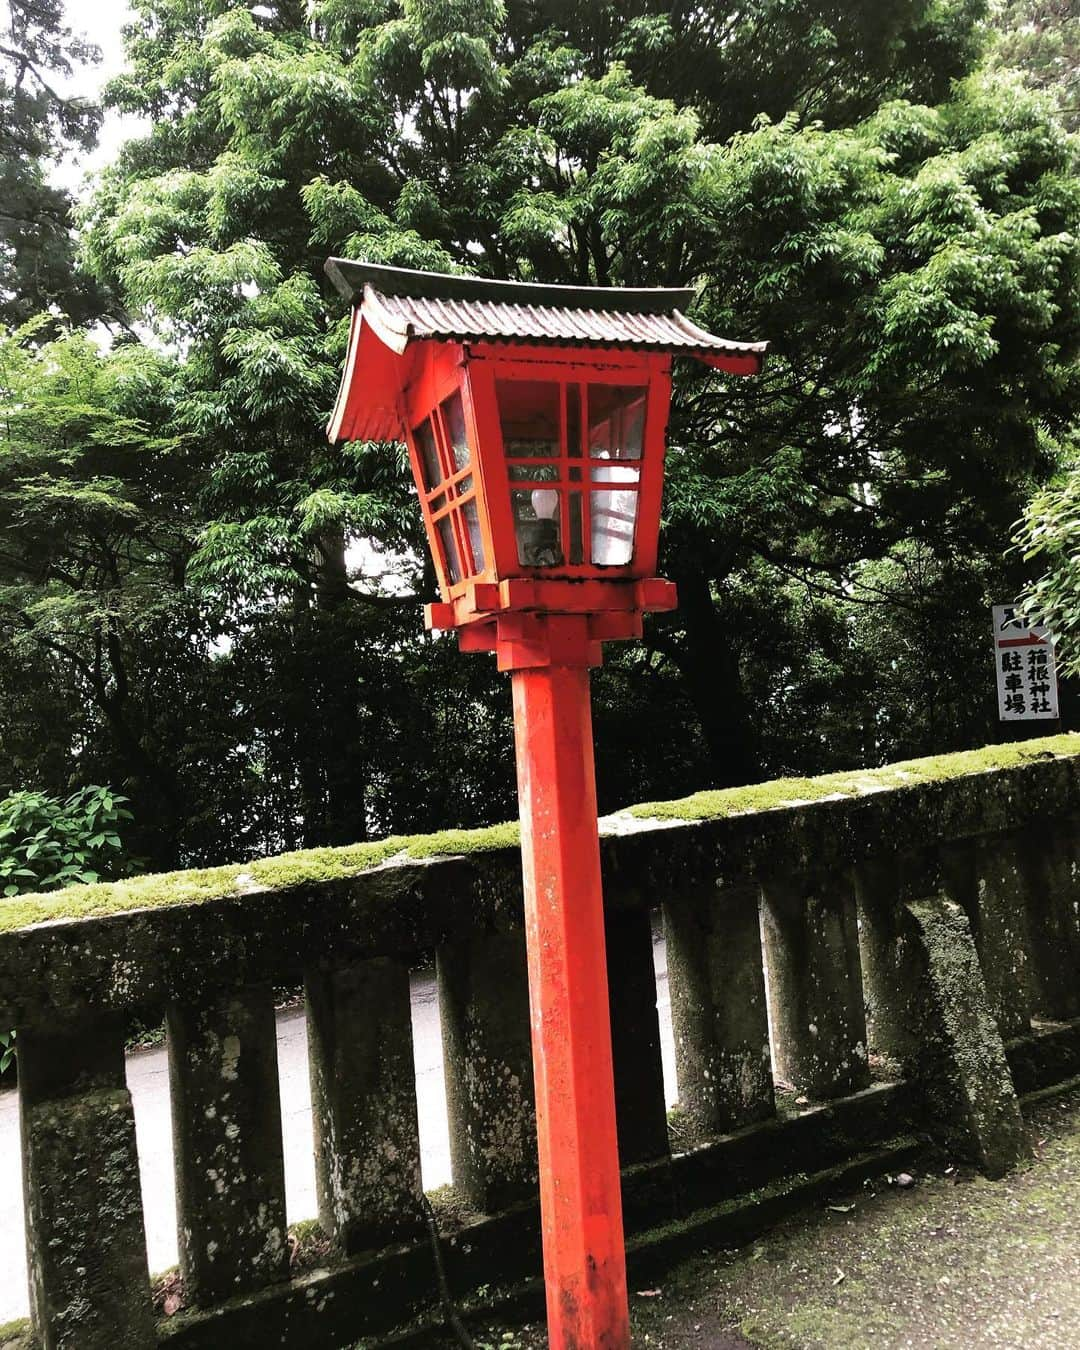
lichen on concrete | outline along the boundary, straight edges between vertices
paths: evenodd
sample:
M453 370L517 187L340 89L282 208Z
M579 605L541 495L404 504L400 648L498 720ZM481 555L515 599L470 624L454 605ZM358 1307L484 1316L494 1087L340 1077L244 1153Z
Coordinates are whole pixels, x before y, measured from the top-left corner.
M126 1089L105 1089L23 1102L23 1139L29 1224L28 1243L32 1304L47 1346L115 1346L117 1350L145 1350L151 1336L151 1309L131 1099Z
M442 1023L451 1160L456 1185L475 1207L490 1213L533 1193L537 1172L535 1112L531 1066L531 1032L524 934L515 930L507 934L477 933L470 942L444 947L438 954L440 1015Z
M918 1000L922 1018L918 1072L928 1096L931 1118L952 1144L975 1157L989 1175L999 1177L1028 1156L1029 1148L1013 1083L999 1031L988 1006L985 985L966 917L960 907L939 896L908 903L907 908L923 968Z
M0 902L0 933L58 920L90 918L142 909L192 904L346 880L387 864L473 854L489 854L517 848L521 839L517 822L509 822L478 829L453 829L426 835L397 836L343 847L310 849L229 866L146 875L116 882L66 888L62 893L25 895ZM896 763L878 769L829 774L814 778L787 778L752 786L704 792L680 800L634 806L620 816L645 820L692 821L776 810L796 804L847 798L1010 768L1043 759L1080 755L1080 733ZM612 818L611 832L618 832L616 818Z
M628 814L638 818L693 821L780 809L830 798L858 797L889 789L896 789L1000 770L1059 755L1068 756L1080 754L1080 733L1069 733L1020 743L988 746L980 749L902 761L874 769L826 774L816 777L789 777L749 786L703 791L678 800L642 804L629 808Z
M354 877L391 861L414 860L496 851L519 846L519 828L514 822L472 830L448 830L427 835L393 836L384 840L341 847L310 849L240 864L139 876L116 882L66 888L61 894L30 894L0 902L0 932L57 920L90 918L134 910L232 899L247 894L317 884Z

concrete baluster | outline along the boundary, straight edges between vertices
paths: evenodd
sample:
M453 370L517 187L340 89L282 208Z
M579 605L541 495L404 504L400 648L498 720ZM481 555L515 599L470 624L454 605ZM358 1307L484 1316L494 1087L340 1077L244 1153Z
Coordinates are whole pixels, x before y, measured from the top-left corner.
M124 1027L121 1018L85 1015L75 1024L18 1028L19 1079L25 1207L32 1321L38 1346L50 1350L149 1350L157 1344L153 1323L132 1103L124 1078Z
M252 986L202 998L196 1003L173 1003L168 1010L167 1021L177 1197L178 1243L187 1298L202 1308L287 1278L288 1266L284 1178L274 1010L270 986Z
M748 885L724 890L705 886L671 900L664 908L668 976L680 1107L697 1131L708 1133L726 1132L773 1116L774 1103L757 886Z
M853 875L857 909L860 957L867 1022L868 1047L903 1069L913 1063L917 1050L916 1024L910 1005L916 986L913 972L909 968L911 958L906 936L906 913L902 908L898 857L888 853L855 867Z
M494 1212L535 1193L537 1185L537 1143L531 1057L527 962L523 929L506 932L482 932L444 944L436 952L453 1184L466 1201L481 1212Z
M922 963L910 940L910 921L905 908L906 902L936 893L940 888L940 857L935 847L902 852L886 850L853 868L860 960L867 1021L868 1047L900 1073L911 1072L920 1054L921 1009L916 1006L921 995Z
M990 1176L999 1177L1030 1155L1031 1151L1000 1032L989 1005L984 974L971 933L968 917L960 905L940 893L904 903L904 929L913 969L917 974L917 994L912 1006L918 1017L918 1051L914 1071L925 1098L927 1125L948 1151L973 1157Z
M408 970L401 962L376 957L343 969L310 970L306 980L309 1052L319 1219L324 1230L344 1252L351 1253L416 1231L422 1222L420 1207L421 1177Z
M1077 844L1080 821L1073 817L1028 833L1021 847L1022 868L1026 876L1028 934L1030 942L1032 1000L1035 1013L1049 1020L1069 1020L1080 1016L1080 849Z
M774 874L762 886L762 933L765 949L775 1067L779 1075L813 1099L829 1099L863 1089L869 1082L866 1030L853 889L850 880L842 874L795 877Z
M666 1156L669 1148L650 913L644 909L626 909L605 914L605 931L619 1158L622 1167Z
M1006 1040L1030 1032L1032 1008L1032 975L1029 967L1028 906L1028 877L1022 862L1019 836L1012 834L996 834L942 846L942 875L945 893L967 913L986 986L991 1012L997 1022L1002 1037Z

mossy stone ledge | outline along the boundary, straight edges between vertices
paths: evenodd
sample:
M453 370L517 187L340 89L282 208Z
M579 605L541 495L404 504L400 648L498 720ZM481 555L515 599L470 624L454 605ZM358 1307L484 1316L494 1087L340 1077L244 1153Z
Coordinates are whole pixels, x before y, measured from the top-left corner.
M516 823L476 830L456 830L290 854L226 867L179 871L0 902L0 1019L14 1025L91 1009L159 1012L176 992L197 999L202 984L302 981L305 965L332 949L342 962L384 955L409 959L485 926L503 929L521 925L521 876ZM1080 735L1071 734L817 778L785 780L636 807L602 821L602 855L608 909L654 907L703 885L719 895L780 869L790 875L844 869L885 852L1014 829L1080 812Z
M476 829L451 829L430 834L401 836L347 846L309 849L238 864L140 876L121 881L69 887L61 893L28 894L0 902L0 934L41 923L100 917L142 909L196 904L349 879L378 868L440 858L492 854L518 849L521 840L517 821ZM785 778L749 786L700 792L686 798L636 805L601 822L602 833L619 835L628 821L701 822L776 811L823 801L861 798L872 794L929 786L1057 759L1080 756L1080 733L1068 733L1015 744L992 745L980 749L900 762L875 769L828 774L810 778Z
M455 1190L471 1211L443 1242L450 1286L463 1293L540 1267L521 863L514 825L321 850L33 897L0 904L0 1024L19 1030L36 1322L45 1350L143 1350L155 1343L190 1350L276 1345L336 1350L426 1309L434 1296L430 1252L422 1229L409 969L436 956ZM731 1213L772 1213L769 1187L819 1186L909 1164L921 1134L1002 1174L1027 1153L1013 1072L1037 1088L1075 1068L1080 1020L1046 1029L1039 1016L1069 1017L1080 972L1079 736L1064 736L813 779L787 780L633 808L603 820L601 842L624 1216L634 1253L731 1236ZM168 1015L185 1310L151 1325L133 1121L123 1078L123 1029L132 1016ZM306 982L325 1268L291 1269L287 1257L272 987ZM687 1139L668 1132L660 1054L651 918L660 909L671 938L669 980ZM109 1185L72 1184L77 1157L109 1170ZM85 1312L89 1319L70 1341L48 1337Z

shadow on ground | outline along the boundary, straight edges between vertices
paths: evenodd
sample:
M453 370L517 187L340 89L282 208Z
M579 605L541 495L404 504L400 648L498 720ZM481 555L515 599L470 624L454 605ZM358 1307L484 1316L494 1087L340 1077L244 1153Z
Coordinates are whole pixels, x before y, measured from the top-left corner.
M1025 1111L1035 1147L1035 1160L1021 1171L995 1183L942 1159L935 1169L920 1172L907 1190L884 1178L791 1220L751 1246L734 1252L709 1252L672 1270L656 1289L631 1291L635 1348L707 1347L715 1350L961 1350L1061 1350L1080 1345L1080 1083L1066 1091L1028 1104ZM477 1344L487 1350L530 1350L547 1344L541 1328L472 1325Z

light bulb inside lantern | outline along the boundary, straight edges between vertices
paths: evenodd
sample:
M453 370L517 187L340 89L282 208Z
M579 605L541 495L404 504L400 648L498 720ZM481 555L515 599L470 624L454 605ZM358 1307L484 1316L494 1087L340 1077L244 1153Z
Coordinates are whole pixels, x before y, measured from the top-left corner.
M552 489L534 489L531 494L531 503L537 518L541 520L554 520L559 504L559 493Z

